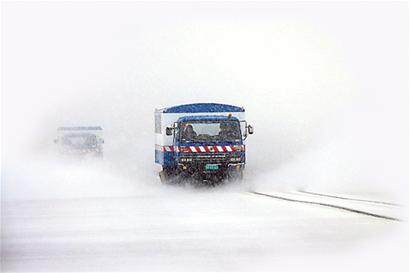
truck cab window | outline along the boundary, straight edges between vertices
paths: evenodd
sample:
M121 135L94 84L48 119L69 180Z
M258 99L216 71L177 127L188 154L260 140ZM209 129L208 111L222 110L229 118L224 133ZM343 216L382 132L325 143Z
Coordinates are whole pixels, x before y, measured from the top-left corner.
M196 143L211 142L222 141L233 142L237 142L241 140L241 134L239 122L235 121L192 121L188 122L182 122L180 125L180 134L182 143L190 143L194 142Z

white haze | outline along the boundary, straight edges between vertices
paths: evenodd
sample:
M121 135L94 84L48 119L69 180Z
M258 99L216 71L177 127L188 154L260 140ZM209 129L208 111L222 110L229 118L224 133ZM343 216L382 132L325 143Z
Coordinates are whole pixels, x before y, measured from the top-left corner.
M127 2L36 2L2 2L2 115L1 140L2 155L1 186L2 210L2 268L6 271L29 271L238 270L401 270L407 267L408 242L406 222L397 223L335 210L262 199L246 193L249 189L263 191L304 189L312 191L355 195L405 204L408 198L408 22L407 2L357 2L341 3L309 2L223 2L137 3ZM215 102L244 106L256 133L247 139L247 165L244 182L206 188L168 186L160 183L154 159L154 108L194 102ZM53 142L58 126L101 125L104 129L104 156L103 160L66 158L56 155Z
M408 44L407 9L405 3L280 3L210 3L146 3L142 2L38 3L2 3L2 199L62 198L66 197L131 195L146 191L162 190L153 158L154 152L153 109L179 104L199 102L215 102L245 106L247 119L255 127L255 134L247 139L248 160L245 189L306 189L324 192L355 193L405 199L408 191ZM103 162L76 162L56 161L51 154L56 127L64 125L100 125L104 128L105 157Z

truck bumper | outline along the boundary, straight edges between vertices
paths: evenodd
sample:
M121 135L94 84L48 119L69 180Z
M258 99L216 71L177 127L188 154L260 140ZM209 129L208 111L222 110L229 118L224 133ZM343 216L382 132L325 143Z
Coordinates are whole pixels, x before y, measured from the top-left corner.
M209 179L214 181L215 179L220 180L224 179L228 177L234 177L238 174L242 175L242 172L245 166L245 163L231 163L225 164L221 163L217 164L210 164L213 165L217 165L219 169L215 170L211 170L207 169L207 163L198 163L194 164L178 163L177 166L177 174L181 174L183 175L192 177L203 180L207 180Z

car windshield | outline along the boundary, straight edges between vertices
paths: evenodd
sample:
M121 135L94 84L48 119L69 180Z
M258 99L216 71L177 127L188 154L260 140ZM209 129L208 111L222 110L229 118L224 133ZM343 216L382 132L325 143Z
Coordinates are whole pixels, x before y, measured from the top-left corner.
M67 134L69 135L65 135L62 137L62 141L63 145L73 148L81 149L82 148L88 148L95 147L97 144L97 140L95 135L91 134Z
M240 125L238 121L218 121L193 121L181 122L179 128L180 137L181 143L185 143L220 142L238 142L241 140L241 136Z

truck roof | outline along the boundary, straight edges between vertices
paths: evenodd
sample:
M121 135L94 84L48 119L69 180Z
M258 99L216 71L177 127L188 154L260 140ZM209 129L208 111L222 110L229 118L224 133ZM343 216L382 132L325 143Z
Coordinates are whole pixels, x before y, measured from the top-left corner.
M156 112L169 113L190 113L223 112L245 112L245 108L232 105L215 103L196 103L192 104L187 104L174 106L166 108L158 109L157 108Z
M188 121L200 121L207 120L216 121L220 121L225 120L223 121L230 120L239 121L238 118L234 117L223 116L221 115L215 116L207 115L204 115L200 116L190 116L180 117L178 120L183 122Z
M98 126L82 126L70 127L66 126L64 127L60 127L56 129L59 131L72 131L89 130L102 130L102 127Z

